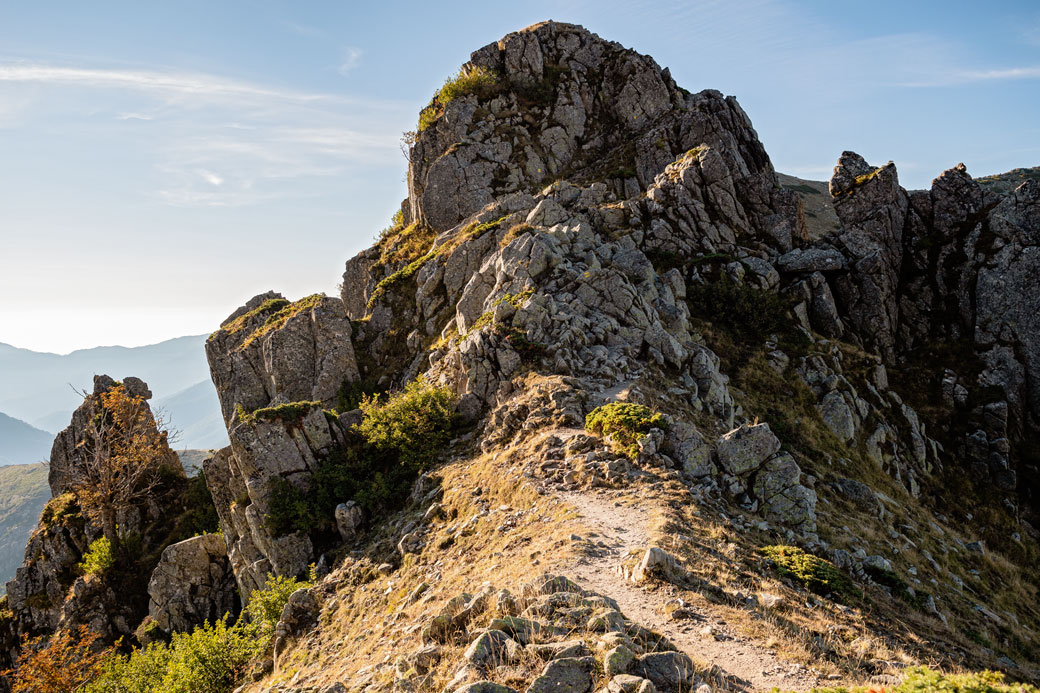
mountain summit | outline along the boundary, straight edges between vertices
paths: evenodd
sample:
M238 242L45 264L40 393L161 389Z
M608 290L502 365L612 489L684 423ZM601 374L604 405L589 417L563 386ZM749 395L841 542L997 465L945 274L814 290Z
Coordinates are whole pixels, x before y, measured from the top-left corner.
M166 547L152 577L151 638L188 630L233 598L200 586L231 571L245 606L239 619L118 660L131 668L162 651L178 663L197 638L249 639L215 690L270 691L680 691L798 689L857 682L931 690L947 685L938 673L911 665L1000 669L1019 679L1037 679L1037 431L1040 420L1040 300L1032 289L1040 230L1040 186L1030 179L1010 191L982 190L961 165L940 175L930 191L905 192L892 163L877 168L850 151L841 154L829 187L839 227L810 240L798 194L782 186L748 118L732 96L683 90L653 60L571 24L545 21L482 48L434 96L409 139L408 199L374 246L347 262L341 297L259 295L232 313L205 344L230 443L203 466L223 535L203 552L200 537ZM277 622L259 632L263 609Z

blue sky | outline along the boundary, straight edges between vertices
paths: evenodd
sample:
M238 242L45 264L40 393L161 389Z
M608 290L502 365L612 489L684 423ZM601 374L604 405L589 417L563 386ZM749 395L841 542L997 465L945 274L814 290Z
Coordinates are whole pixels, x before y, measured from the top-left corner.
M842 149L853 149L875 164L895 160L905 187L926 187L939 172L962 161L975 176L1040 164L1040 2L895 2L845 3L780 0L605 1L494 3L202 2L144 3L136 2L0 3L0 343L58 352L103 344L138 345L213 330L225 316L254 294L273 288L293 299L319 290L334 294L345 260L370 243L406 193L399 139L436 88L474 50L517 28L548 18L580 23L602 36L652 55L691 91L710 87L739 97L779 171L825 180Z

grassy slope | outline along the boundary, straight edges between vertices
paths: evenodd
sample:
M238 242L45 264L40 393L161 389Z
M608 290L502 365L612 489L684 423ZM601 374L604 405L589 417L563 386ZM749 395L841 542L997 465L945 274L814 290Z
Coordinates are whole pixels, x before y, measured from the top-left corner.
M0 467L0 592L5 591L6 581L13 578L16 568L21 564L26 544L43 508L50 496L50 491L47 481L47 466L40 464L26 464Z

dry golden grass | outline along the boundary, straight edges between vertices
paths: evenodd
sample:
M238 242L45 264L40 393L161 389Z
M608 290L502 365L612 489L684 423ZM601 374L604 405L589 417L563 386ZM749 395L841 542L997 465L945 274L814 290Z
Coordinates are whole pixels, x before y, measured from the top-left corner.
M318 627L279 658L278 671L249 690L259 690L275 684L314 685L365 680L390 684L393 678L393 664L397 657L421 647L420 629L450 599L464 592L475 594L485 586L515 590L574 551L569 536L584 531L574 511L561 502L539 494L533 485L521 478L520 467L537 442L532 440L507 452L482 455L447 464L438 473L443 491L444 518L433 522L426 546L419 553L407 555L398 569L389 575L378 574L371 559L350 559L330 576L330 580L342 580L333 598L325 603ZM428 690L438 690L453 677L468 642L442 647L442 659L435 669ZM470 534L459 536L447 530L475 517L480 518ZM525 512L507 532L496 529L519 510ZM407 597L423 582L430 586L419 598L408 604ZM368 545L369 550L386 538L374 535ZM529 677L530 672L521 668L516 674Z

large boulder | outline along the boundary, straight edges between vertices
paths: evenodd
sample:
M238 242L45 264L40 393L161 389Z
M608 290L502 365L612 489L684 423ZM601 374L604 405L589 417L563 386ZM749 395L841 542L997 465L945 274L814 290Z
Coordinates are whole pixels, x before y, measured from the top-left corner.
M224 540L220 534L203 534L169 546L164 550L148 584L149 616L164 633L189 631L206 621L213 622L229 613L233 615L237 609L236 583L230 565Z
M721 437L717 443L716 453L720 466L728 473L737 476L756 470L768 459L780 450L780 442L770 429L766 422L755 425L744 424Z
M255 297L228 317L206 342L206 352L225 422L230 424L239 406L248 412L267 406L274 400L287 402L318 401L332 406L342 385L358 379L358 370L351 339L351 326L344 303L340 299L316 295L291 303L272 291Z

